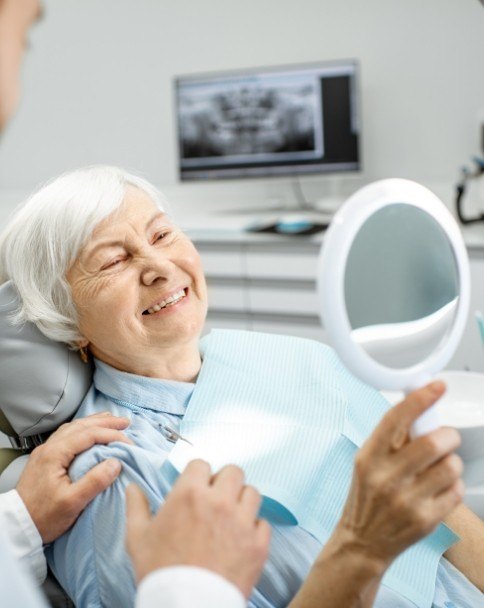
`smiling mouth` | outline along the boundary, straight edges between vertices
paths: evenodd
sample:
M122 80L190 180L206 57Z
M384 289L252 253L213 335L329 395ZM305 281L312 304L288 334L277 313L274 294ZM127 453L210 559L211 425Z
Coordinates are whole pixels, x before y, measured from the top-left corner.
M150 315L160 311L165 308L172 306L176 304L184 298L187 294L187 289L180 289L179 291L171 295L166 300L162 300L147 310L143 311L142 315Z

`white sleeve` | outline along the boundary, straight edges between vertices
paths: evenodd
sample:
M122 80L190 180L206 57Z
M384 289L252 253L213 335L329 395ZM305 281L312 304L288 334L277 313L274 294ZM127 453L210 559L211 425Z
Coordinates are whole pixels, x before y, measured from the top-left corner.
M0 531L0 579L1 601L2 607L48 608L46 603L39 589L29 575L13 556L11 544L8 538Z
M43 583L46 577L47 569L45 557L43 552L42 539L28 511L16 490L12 490L0 495L0 527L7 535L15 557L29 570L39 585Z
M190 566L175 566L156 570L143 579L138 589L136 604L136 608L211 608L218 606L225 608L245 608L247 604L241 592L231 583L221 576L211 571L201 568Z

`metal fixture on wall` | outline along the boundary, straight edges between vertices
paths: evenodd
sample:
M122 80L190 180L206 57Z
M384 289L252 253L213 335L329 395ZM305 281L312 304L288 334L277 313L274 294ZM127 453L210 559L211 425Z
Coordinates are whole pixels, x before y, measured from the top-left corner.
M472 170L465 166L462 169L460 181L456 184L456 197L455 199L457 215L459 220L463 225L484 221L484 213L483 213L471 218L464 216L462 208L463 206L463 198L469 181L480 178L484 173L484 158L474 157L473 159L474 165ZM482 1L484 4L484 0L480 0Z

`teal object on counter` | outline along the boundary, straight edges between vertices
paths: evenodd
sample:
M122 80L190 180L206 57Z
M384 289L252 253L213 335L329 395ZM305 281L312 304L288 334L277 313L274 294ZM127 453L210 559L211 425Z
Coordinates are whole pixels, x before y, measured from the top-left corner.
M481 312L480 311L476 311L475 316L480 334L481 342L484 347L484 319Z

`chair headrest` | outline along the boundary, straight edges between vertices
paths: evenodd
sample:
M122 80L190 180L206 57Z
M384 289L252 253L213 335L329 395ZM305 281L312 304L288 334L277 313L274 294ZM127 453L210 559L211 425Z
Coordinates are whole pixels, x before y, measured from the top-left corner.
M82 363L78 354L62 343L53 341L44 336L33 323L27 323L21 327L11 324L10 317L16 306L19 297L11 281L0 286L0 408L17 434L24 437L53 431L74 415L92 383L93 370L91 365Z

